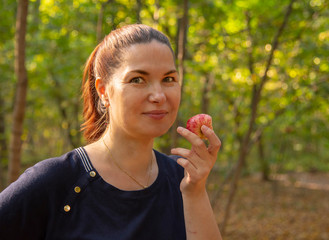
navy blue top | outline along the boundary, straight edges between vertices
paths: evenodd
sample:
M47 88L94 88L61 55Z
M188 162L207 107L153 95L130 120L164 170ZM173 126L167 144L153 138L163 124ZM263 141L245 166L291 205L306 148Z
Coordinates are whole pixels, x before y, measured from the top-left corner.
M0 240L13 239L27 240L46 239L63 240L67 239L92 240L118 240L137 239L182 240L186 238L182 197L179 186L184 174L183 168L177 164L174 157L170 157L155 151L159 172L157 178L153 184L146 189L135 191L123 191L105 182L93 167L84 149L78 148L60 157L45 160L38 163L24 172L17 181L13 183L0 194Z

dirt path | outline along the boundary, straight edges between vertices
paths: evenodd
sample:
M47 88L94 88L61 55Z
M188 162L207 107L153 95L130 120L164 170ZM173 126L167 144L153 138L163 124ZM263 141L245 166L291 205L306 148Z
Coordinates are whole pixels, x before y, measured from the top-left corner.
M287 186L292 186L303 188L318 190L324 190L329 191L329 174L327 173L292 173L288 174L277 174L272 177L272 179L279 181L283 184Z
M255 178L240 179L239 190L233 206L231 217L224 240L284 240L329 240L329 174L293 173L295 174L273 176L276 181L270 182L263 182ZM227 198L228 189L225 189L223 193L216 203L214 210L219 223L222 221L224 208Z

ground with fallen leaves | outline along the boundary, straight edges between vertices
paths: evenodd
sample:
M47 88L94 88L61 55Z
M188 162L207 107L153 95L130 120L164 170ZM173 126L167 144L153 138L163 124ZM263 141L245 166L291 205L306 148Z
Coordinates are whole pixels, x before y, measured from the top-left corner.
M329 174L319 173L292 173L287 174L272 176L273 181L267 182L262 181L257 177L247 177L240 179L238 190L231 212L231 217L226 229L224 240L306 240L329 240ZM224 211L228 193L229 185L227 185L216 202L214 206L215 215L219 224L223 221ZM211 198L215 190L211 186L209 192ZM209 187L213 184L214 178L210 178Z

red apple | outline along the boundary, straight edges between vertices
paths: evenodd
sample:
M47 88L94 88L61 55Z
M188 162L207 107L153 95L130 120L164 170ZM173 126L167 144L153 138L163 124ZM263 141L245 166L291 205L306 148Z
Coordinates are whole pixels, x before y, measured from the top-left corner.
M212 124L212 119L210 115L206 114L197 114L189 119L187 122L187 129L197 135L202 139L206 139L205 135L203 134L201 130L201 126L204 125L210 128L211 129L213 129Z

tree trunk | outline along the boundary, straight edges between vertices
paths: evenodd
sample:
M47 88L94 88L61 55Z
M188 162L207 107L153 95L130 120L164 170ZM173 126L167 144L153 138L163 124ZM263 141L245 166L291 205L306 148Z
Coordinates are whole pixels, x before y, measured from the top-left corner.
M5 159L7 159L7 152L8 154L7 143L5 133L5 119L4 102L3 98L0 93L0 136L0 192L5 186L4 182L5 184L4 167L3 168Z
M202 92L201 107L201 112L207 114L209 111L209 104L210 96L209 96L211 91L214 84L214 74L210 72L211 73L208 73L205 79L203 88Z
M141 13L142 5L142 0L137 0L136 9L136 22L138 23L142 23L140 13Z
M98 14L97 24L96 31L96 39L97 43L100 43L102 39L102 30L103 24L104 8L104 4L101 4L101 7Z
M269 181L269 177L270 171L269 165L265 158L264 148L263 139L262 133L259 137L258 142L258 149L259 161L261 169L261 172L262 176L261 176L263 181Z
M186 52L187 29L188 27L188 0L184 0L183 11L183 16L180 22L180 25L178 35L177 50L178 70L179 74L179 78L181 85L181 95L183 95L184 89L183 91L184 85L184 63ZM178 126L179 119L178 115L176 119L176 120L171 128L171 147L177 146L178 139L178 135L176 130Z
M75 130L75 132L80 132L79 130L79 126L73 121L79 117L72 118L71 119L69 115L66 107L64 107L62 103L65 101L65 96L64 98L60 91L58 91L54 94L54 98L57 103L62 120L67 126L65 129L66 134L68 142L74 148L81 146L80 135L76 135L72 134L72 130ZM54 89L63 89L59 81L50 69L49 71L48 69L49 75L53 81L56 88ZM78 102L76 102L76 105L72 106L73 104L74 103L70 104L74 110L75 111L71 111L75 114L78 114L77 108Z
M27 93L28 81L27 73L25 63L26 32L27 24L28 4L28 0L19 0L18 5L16 21L15 48L15 71L17 78L17 84L16 95L14 104L13 117L12 134L10 144L9 160L8 181L10 183L14 181L19 177L20 173L21 150L22 142L21 137L22 137L24 117L25 116L26 98Z
M106 5L107 5L112 2L112 0L108 0L108 1L101 4L101 7L98 14L98 17L96 31L96 37L97 43L100 43L102 41L103 35L102 31L103 25L104 12Z
M272 45L272 49L267 60L264 74L258 86L257 87L257 83L254 83L251 105L251 113L250 117L248 130L244 137L239 153L239 157L236 170L231 184L228 200L225 209L224 219L221 225L221 231L222 235L225 235L225 229L230 217L230 213L232 204L234 199L242 169L245 162L250 149L251 136L254 130L255 120L256 120L258 107L261 97L261 93L263 88L267 81L267 74L272 62L274 52L278 47L279 43L279 39L287 23L292 10L292 6L295 0L291 0L288 6L285 14L284 19L277 32L273 39Z

